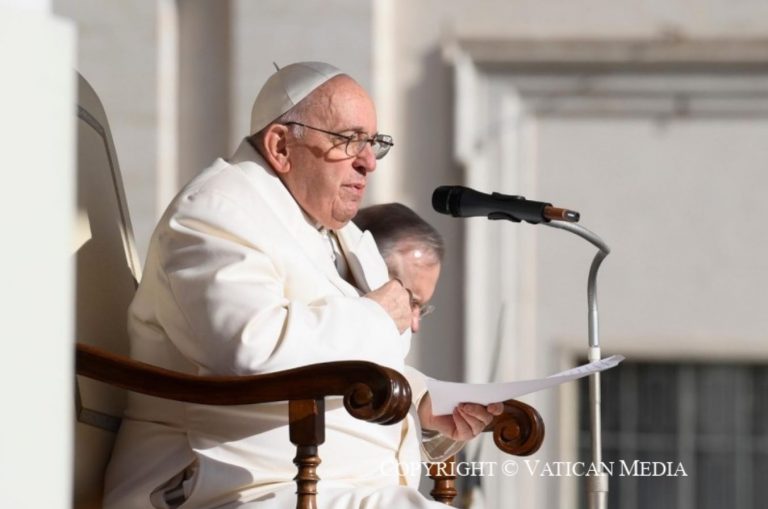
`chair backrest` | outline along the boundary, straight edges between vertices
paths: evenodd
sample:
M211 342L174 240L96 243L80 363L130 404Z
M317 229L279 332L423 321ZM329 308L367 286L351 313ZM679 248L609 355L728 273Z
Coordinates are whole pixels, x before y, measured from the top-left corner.
M104 109L96 93L83 77L78 74L77 141L77 194L78 220L75 240L76 286L76 341L97 346L114 353L127 354L128 346L126 326L127 310L140 278L140 265L134 244L133 235L113 141ZM80 377L77 382L77 417L75 443L75 473L74 508L79 509L101 508L103 476L125 403L125 391Z

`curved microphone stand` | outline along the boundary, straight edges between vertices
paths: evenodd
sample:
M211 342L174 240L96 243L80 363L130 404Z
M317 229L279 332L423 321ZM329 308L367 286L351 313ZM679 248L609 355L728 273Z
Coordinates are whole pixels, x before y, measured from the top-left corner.
M593 362L601 359L598 335L598 318L596 280L599 267L605 257L610 253L610 249L602 239L592 232L576 223L580 218L580 213L571 210L554 207L551 203L527 200L522 196L514 196L497 193L487 194L462 186L440 186L432 194L432 205L437 212L455 217L470 217L483 216L493 220L510 220L516 222L524 221L533 224L543 224L568 231L583 238L598 248L589 272L588 285L589 361ZM593 470L597 471L597 475L587 476L588 505L590 509L607 509L608 475L603 468L602 459L600 400L600 372L590 375L590 398Z
M592 442L592 461L597 475L586 476L588 503L589 509L606 509L608 493L608 474L603 470L602 455L601 424L600 372L589 376L590 415L590 426ZM603 260L610 252L608 245L598 236L586 228L576 223L559 220L553 220L542 224L568 231L583 238L599 249L591 264L588 279L588 315L589 343L588 358L590 362L599 360L601 356L599 341L597 293L596 281L598 270Z

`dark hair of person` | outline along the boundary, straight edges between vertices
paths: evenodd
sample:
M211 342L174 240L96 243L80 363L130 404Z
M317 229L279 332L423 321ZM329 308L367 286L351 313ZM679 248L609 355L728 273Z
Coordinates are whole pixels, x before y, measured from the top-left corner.
M389 203L366 207L360 210L352 221L362 230L369 230L372 234L382 255L385 259L404 244L416 244L434 253L439 261L442 262L445 249L443 239L436 229L405 205L398 203Z

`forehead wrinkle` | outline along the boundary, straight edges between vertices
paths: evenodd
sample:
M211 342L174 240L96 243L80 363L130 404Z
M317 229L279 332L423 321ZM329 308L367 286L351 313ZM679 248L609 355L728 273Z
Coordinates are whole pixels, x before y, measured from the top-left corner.
M330 89L334 87L324 87L324 89L317 91L317 98L312 113L315 118L314 120L320 123L325 128L332 129L335 119L335 115L336 109L334 105L333 96L334 95Z
M343 133L348 132L362 133L368 135L366 127L361 125L355 125L351 126L347 125L339 124L341 115L340 109L348 106L350 102L354 102L363 103L370 102L370 98L361 86L354 80L348 76L344 75L340 75L328 81L325 85L322 90L318 89L320 95L319 99L327 115L328 129Z
M319 124L318 127L327 127L328 119L332 119L334 114L333 95L337 88L337 84L341 78L345 77L345 75L339 75L327 81L315 89L307 98L309 102L304 109L303 121L308 123Z

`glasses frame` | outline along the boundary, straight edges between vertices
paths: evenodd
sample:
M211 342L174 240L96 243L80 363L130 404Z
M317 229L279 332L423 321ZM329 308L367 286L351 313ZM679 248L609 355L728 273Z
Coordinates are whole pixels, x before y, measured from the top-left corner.
M290 121L280 124L287 126L295 125L313 130L337 137L346 140L344 150L347 155L351 157L355 157L363 151L366 145L370 145L377 160L383 158L394 145L392 137L388 135L378 133L364 139L360 139L353 136L327 130L308 125L300 122ZM350 153L350 143L360 143L360 148L354 153ZM384 149L376 151L375 144Z
M435 311L435 306L431 304L420 304L416 301L413 298L410 303L411 309L414 310L418 309L419 317L421 319Z

